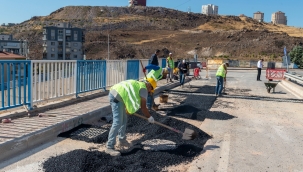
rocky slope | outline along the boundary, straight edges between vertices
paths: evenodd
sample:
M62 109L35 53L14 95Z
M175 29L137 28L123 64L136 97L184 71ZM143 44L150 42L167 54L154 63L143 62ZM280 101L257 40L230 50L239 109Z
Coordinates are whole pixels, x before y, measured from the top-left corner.
M59 22L69 22L75 27L80 27L85 29L86 34L84 47L85 53L88 59L105 59L108 55L108 46L107 39L109 33L110 41L110 59L141 58L149 58L152 53L157 49L163 50L161 55L166 56L169 52L173 52L176 58L192 58L195 53L201 58L245 59L254 59L263 58L267 60L281 60L284 45L289 50L300 42L303 42L303 35L301 29L282 25L275 25L267 23L261 23L247 17L227 16L209 16L193 13L188 13L160 7L136 7L132 8L126 7L76 6L69 6L61 8L47 16L36 16L15 26L2 28L3 32L13 34L16 39L29 39L30 51L30 57L33 59L42 59L42 28L45 26L52 26Z

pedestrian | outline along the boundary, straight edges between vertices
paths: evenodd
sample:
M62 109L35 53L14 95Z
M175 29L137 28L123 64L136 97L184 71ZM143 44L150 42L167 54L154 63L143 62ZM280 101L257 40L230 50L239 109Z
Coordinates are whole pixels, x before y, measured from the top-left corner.
M257 70L258 72L257 77L257 81L262 81L260 80L261 72L261 71L263 67L263 59L260 59L257 64Z
M127 122L127 114L133 114L141 108L142 113L147 117L150 123L154 123L154 118L150 114L146 106L146 102L148 93L153 92L157 85L155 81L151 78L146 79L148 80L142 82L134 80L129 80L123 81L115 85L110 89L109 96L110 104L112 109L113 117L113 122L108 136L108 140L106 144L106 148L105 152L113 156L119 156L120 152L115 150L114 147L116 143L117 134L119 139L118 145L124 147L130 147L131 145L126 139L126 133L125 133Z
M167 82L168 84L168 79L170 79L170 82L174 82L172 81L173 75L174 65L174 61L172 57L172 53L169 53L169 56L167 57L166 64L167 64L166 67L168 71L167 78Z
M157 49L155 53L155 54L152 55L150 59L150 64L152 65L159 66L158 55L159 57L160 52L161 51Z
M229 65L228 63L224 63L222 64L221 64L216 73L217 83L215 92L215 96L222 96L223 85L225 81L226 83L227 68Z
M187 65L185 59L183 59L182 62L181 62L178 64L179 74L181 87L183 88L185 77L187 73Z

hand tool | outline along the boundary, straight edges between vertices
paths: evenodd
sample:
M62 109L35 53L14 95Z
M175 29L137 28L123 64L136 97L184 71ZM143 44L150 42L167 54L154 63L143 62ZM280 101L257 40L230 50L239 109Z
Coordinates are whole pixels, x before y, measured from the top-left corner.
M166 125L156 121L154 123L161 126L166 128L177 133L182 134L182 139L187 140L192 140L196 138L197 137L197 133L193 130L186 128L184 132L184 133L178 130ZM147 118L143 116L136 113L132 114L143 119L148 120Z

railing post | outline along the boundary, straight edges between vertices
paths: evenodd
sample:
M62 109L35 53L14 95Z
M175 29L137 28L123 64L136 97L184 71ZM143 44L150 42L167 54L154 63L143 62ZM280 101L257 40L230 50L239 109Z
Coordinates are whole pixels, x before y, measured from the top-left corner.
M107 81L106 83L107 69L107 62L105 59L102 64L103 64L102 67L103 70L100 71L104 71L103 74L104 72L103 77L103 87L105 92L106 90Z
M28 73L27 71L28 77L28 85L27 83L28 87L28 109L30 110L34 109L33 108L32 102L33 104L32 95L32 71L33 73L32 68L32 64L30 60L28 66L27 64L28 68Z
M79 63L80 63L77 59L76 63L75 72L76 76L75 77L75 82L76 94L76 98L78 98L79 88L80 90L80 84L79 86L80 82L80 68L79 70L80 66Z

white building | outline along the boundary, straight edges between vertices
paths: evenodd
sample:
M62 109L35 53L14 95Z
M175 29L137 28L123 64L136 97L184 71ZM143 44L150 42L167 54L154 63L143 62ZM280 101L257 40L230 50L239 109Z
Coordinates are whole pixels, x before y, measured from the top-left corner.
M211 4L207 4L209 5L202 5L202 14L211 15L218 15L218 6Z
M260 22L263 22L264 20L264 13L263 13L259 11L258 10L255 14L254 12L253 19L254 19Z
M280 11L273 13L271 19L272 23L275 24L282 24L287 25L287 16L284 15L286 14Z

